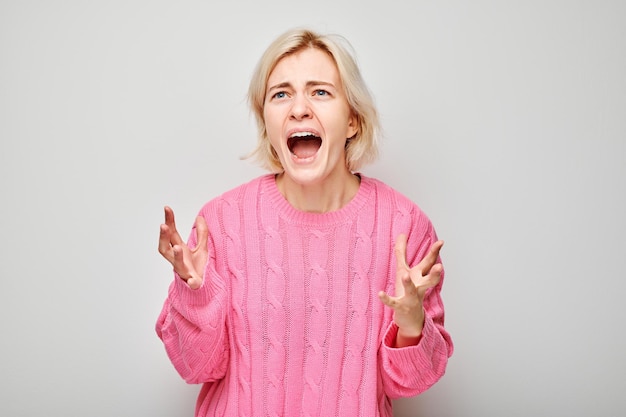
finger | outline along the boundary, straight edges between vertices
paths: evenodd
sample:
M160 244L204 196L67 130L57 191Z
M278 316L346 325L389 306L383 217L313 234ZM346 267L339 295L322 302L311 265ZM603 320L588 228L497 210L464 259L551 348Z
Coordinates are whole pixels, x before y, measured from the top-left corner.
M178 232L176 227L175 220L175 216L173 210L168 206L164 206L165 219L165 223L170 229L170 241L172 245L176 245L184 243Z
M404 296L405 295L413 296L417 294L417 290L415 285L412 280L409 274L406 274L408 275L402 277L401 281L404 292Z
M417 267L422 271L422 275L427 275L430 271L434 264L435 265L439 257L440 251L444 243L443 241L439 240L430 246L429 251L425 257L418 263Z
M158 250L161 255L171 263L174 261L173 256L172 249L170 241L170 235L169 226L162 224L160 227Z
M381 290L378 294L379 298L383 304L387 306L392 308L396 305L397 301L394 297L390 297L386 292L382 291Z
M432 267L430 272L428 276L429 276L429 282L431 287L434 287L440 283L443 272L443 267L441 264L437 264Z
M172 263L175 271L181 278L185 280L189 279L192 275L191 270L190 272L185 264L184 253L183 248L179 245L175 245L172 247L173 257L173 261Z
M435 264L431 269L428 275L425 276L423 280L421 280L417 289L418 293L423 294L429 289L435 287L440 283L443 271L443 266L440 264Z
M164 206L165 223L171 226L175 225L175 218L173 210L168 206Z
M196 277L192 277L186 280L186 281L189 287L194 290L200 288L201 284L202 284L202 280Z
M196 217L196 224L197 244L196 249L195 247L194 252L200 250L204 252L208 251L207 250L208 230L206 220L201 216Z

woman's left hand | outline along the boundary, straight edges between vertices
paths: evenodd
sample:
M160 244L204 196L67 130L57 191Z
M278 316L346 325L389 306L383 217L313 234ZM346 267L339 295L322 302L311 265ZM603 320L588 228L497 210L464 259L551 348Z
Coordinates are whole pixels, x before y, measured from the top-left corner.
M423 302L426 291L440 283L443 268L440 263L436 263L444 241L439 240L432 245L427 255L414 267L409 267L406 260L407 236L402 234L397 239L395 247L395 256L397 262L395 296L390 296L383 291L378 292L379 297L383 303L394 310L394 321L398 327L398 334L396 340L396 347L402 347L417 344L421 336L425 318Z

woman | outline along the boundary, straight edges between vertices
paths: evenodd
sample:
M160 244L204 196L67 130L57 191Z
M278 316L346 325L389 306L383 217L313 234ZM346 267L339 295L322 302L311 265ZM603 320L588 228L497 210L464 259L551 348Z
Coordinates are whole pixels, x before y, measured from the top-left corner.
M187 244L179 237L171 208L165 207L165 223L160 228L159 252L174 266L175 276L157 324L157 331L175 368L188 383L203 383L196 407L196 416L296 416L392 416L391 398L421 394L443 375L453 344L444 327L444 312L440 294L444 272L438 256L441 247L430 221L413 202L379 181L357 173L358 169L376 156L377 112L353 58L338 37L320 35L306 30L291 30L274 41L267 49L253 74L248 97L258 122L260 141L254 155L270 172L207 203L199 213Z

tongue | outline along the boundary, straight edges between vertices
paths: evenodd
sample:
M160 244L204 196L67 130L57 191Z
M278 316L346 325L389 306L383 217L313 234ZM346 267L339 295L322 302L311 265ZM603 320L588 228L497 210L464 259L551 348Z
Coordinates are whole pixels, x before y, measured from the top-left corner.
M319 139L302 139L295 142L292 151L296 157L303 159L308 158L316 154L321 144Z

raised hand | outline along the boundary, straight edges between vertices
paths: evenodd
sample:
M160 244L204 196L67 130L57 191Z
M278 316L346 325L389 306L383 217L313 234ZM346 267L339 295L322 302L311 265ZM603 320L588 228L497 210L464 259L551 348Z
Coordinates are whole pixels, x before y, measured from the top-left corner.
M191 289L197 289L202 285L204 268L206 264L208 256L207 244L208 234L208 228L205 220L202 216L197 216L195 224L197 236L197 243L194 249L190 249L182 239L176 228L174 214L171 208L166 206L164 209L165 213L165 223L160 225L160 232L158 249L160 254L168 261L172 264L175 272L184 280L185 280Z
M395 296L391 296L380 290L378 295L383 303L394 310L394 321L399 328L396 343L398 347L414 344L418 342L424 325L424 315L423 302L425 294L428 289L436 286L440 282L443 269L441 263L436 263L444 241L437 241L431 247L427 255L414 267L409 267L406 259L407 235L399 235L395 244L396 269L396 277Z

